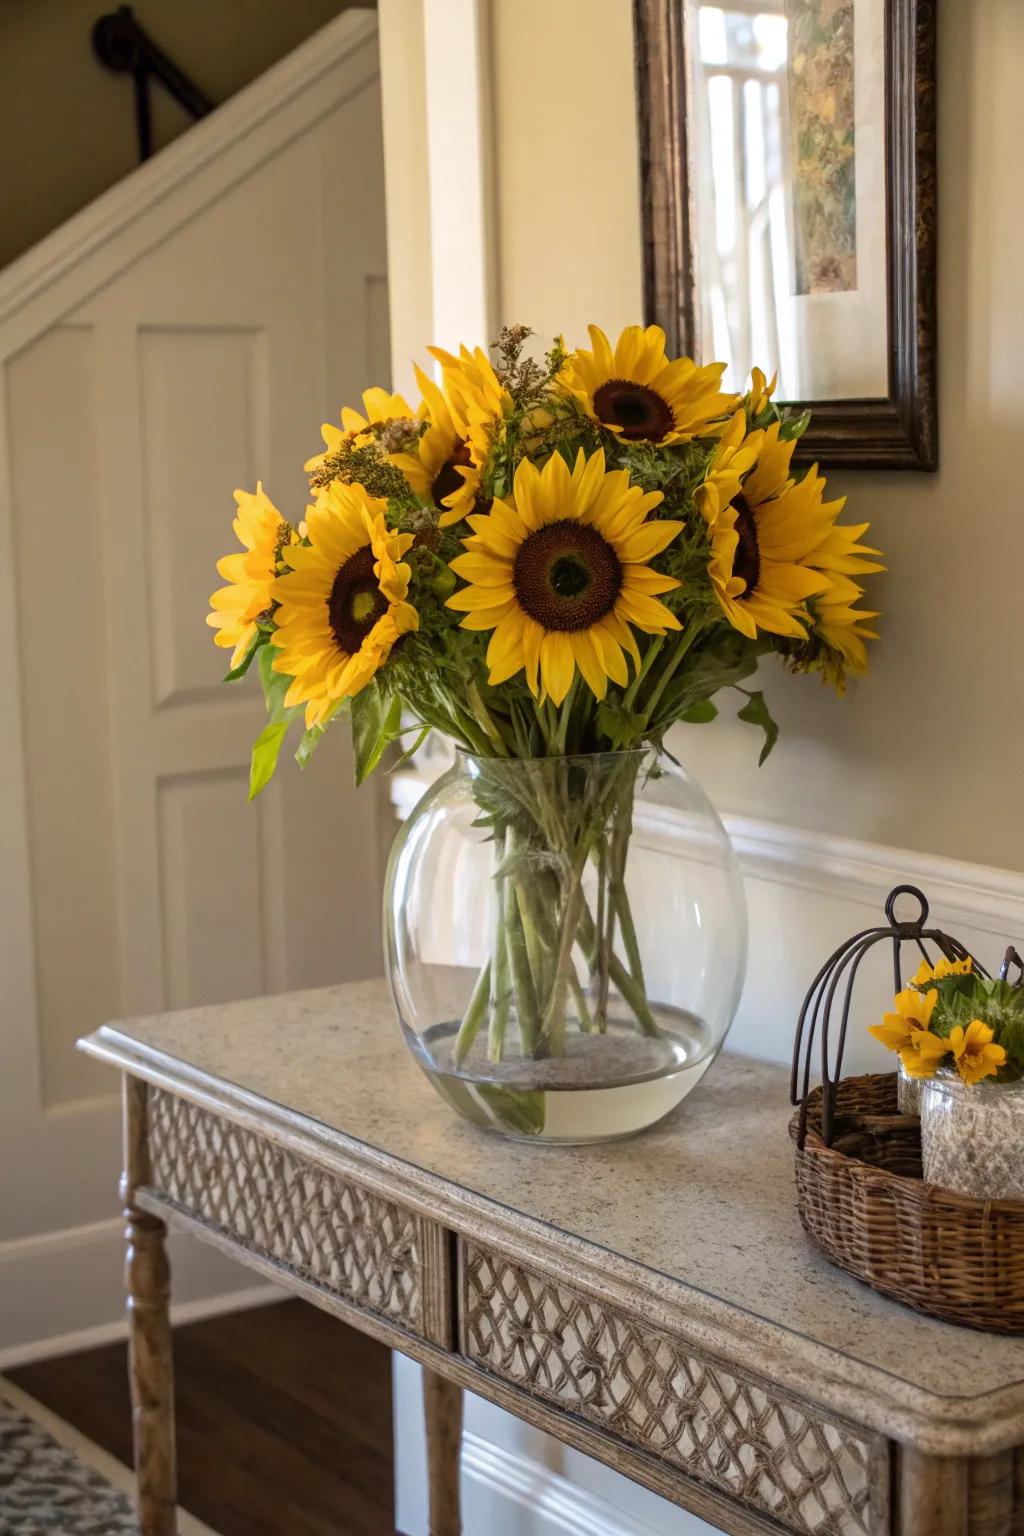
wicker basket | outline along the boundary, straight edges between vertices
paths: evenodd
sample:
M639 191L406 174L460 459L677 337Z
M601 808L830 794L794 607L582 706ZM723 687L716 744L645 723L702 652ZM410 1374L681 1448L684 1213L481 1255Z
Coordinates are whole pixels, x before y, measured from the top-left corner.
M977 1200L922 1182L919 1120L898 1112L896 1073L849 1078L839 1085L835 1133L831 1148L821 1138L821 1088L809 1094L806 1143L799 1149L799 1111L790 1122L790 1133L797 1145L796 1168L799 1213L806 1231L832 1261L878 1291L917 1309L965 1326L1005 1333L1024 1333L1024 1200Z

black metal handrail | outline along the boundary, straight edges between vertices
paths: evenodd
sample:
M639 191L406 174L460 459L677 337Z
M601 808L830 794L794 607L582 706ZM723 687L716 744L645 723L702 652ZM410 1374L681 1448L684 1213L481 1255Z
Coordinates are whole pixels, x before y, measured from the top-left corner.
M156 78L190 115L197 120L212 111L214 105L184 72L161 49L137 21L130 6L124 4L115 11L101 15L93 25L91 37L94 53L103 65L114 72L129 73L133 76L140 161L145 161L152 153L152 135L150 81Z

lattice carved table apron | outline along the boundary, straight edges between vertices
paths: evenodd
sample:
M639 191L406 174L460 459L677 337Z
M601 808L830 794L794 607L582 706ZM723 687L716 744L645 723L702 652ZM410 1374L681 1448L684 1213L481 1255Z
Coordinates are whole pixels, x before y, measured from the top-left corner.
M142 1536L172 1536L176 1504L166 1222L178 1224L315 1304L424 1364L433 1536L457 1533L461 1389L469 1388L733 1534L791 1532L810 1536L1022 1536L1024 1527L1024 1342L953 1328L898 1307L827 1265L802 1236L795 1213L783 1070L724 1055L682 1110L641 1139L564 1150L509 1142L461 1123L434 1095L400 1045L385 984L370 982L140 1019L104 1028L81 1044L124 1073L124 1177L135 1441Z

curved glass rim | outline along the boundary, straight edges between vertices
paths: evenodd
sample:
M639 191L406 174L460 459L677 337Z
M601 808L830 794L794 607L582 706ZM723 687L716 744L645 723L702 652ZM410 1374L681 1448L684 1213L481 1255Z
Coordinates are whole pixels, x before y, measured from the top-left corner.
M585 753L537 756L501 756L497 754L487 754L473 753L462 747L455 746L455 758L457 762L508 766L514 764L593 763L611 760L622 761L629 759L639 759L647 755L658 757L669 756L663 750L659 750L652 742L638 747Z
M931 1077L919 1079L922 1089L933 1089L945 1095L963 1093L968 1095L976 1093L978 1089L999 1091L1014 1090L1024 1092L1024 1077L998 1081L993 1077L986 1078L974 1083L969 1082L961 1077L957 1070L947 1067L939 1067Z

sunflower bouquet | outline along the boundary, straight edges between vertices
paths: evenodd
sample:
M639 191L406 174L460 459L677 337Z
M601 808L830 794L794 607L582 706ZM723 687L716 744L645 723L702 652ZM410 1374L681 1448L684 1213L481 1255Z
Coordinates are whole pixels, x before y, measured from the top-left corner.
M816 465L798 473L791 460L808 418L779 408L760 370L743 396L722 391L723 365L668 357L661 329L632 326L614 343L592 326L590 347L568 350L559 338L541 361L528 352L524 327L505 329L495 351L431 349L437 378L416 370L420 402L373 388L323 431L324 451L307 463L312 501L302 523L290 525L262 490L236 493L239 552L225 557L208 621L231 656L230 680L257 662L269 718L252 751L251 796L272 778L288 731L298 732L296 758L305 765L335 717L349 719L359 783L401 738L408 757L433 730L473 759L478 823L496 844L496 932L454 1043L456 1064L465 1058L485 1021L488 1056L499 1061L513 1032L524 1058L563 1053L568 1022L599 1035L606 1027L610 990L625 1000L639 1033L657 1034L623 877L638 774L656 773L666 734L676 722L711 722L721 690L738 691L739 717L764 731L763 761L778 734L761 691L745 686L769 651L795 672L816 673L842 693L848 675L864 671L874 613L861 607L863 575L884 569L863 539L868 525L839 523L844 498L828 499ZM612 773L587 771L591 754L615 754ZM577 951L590 978L579 982Z
M993 979L976 971L971 956L956 960L942 959L934 966L924 961L909 985L894 998L893 1011L885 1014L881 1024L869 1026L869 1033L897 1054L905 1074L912 1079L931 1079L938 1072L955 1072L962 1081L972 1085L991 1077L1000 1082L1015 1082L1024 1077L1024 988L1000 978Z

